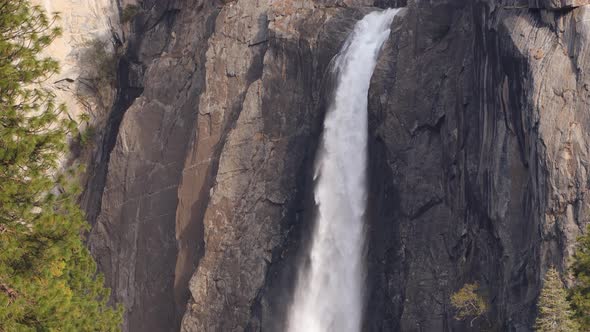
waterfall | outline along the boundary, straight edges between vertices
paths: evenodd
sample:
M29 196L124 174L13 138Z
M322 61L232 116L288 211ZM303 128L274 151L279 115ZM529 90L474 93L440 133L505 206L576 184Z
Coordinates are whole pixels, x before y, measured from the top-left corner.
M337 84L333 100L326 115L321 147L316 157L316 166L314 196L318 209L318 213L309 254L310 266L302 272L298 280L292 306L289 313L288 328L289 332L358 332L361 327L364 302L363 295L365 274L364 255L364 217L367 195L367 153L368 127L367 114L368 90L381 46L390 34L390 26L399 9L389 9L381 12L372 12L359 21L335 59L334 66L337 75Z

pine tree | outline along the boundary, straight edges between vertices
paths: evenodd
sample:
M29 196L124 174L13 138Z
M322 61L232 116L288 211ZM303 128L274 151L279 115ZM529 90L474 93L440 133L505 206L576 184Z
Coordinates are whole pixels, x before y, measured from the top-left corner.
M83 243L81 235L87 227L83 214L76 202L78 191L71 181L65 181L73 174L58 174L59 160L67 151L66 135L75 129L75 123L63 119L64 106L56 104L54 95L39 85L58 70L58 63L39 54L62 32L52 25L57 17L48 17L40 8L31 5L25 0L0 0L0 331L115 331L119 329L122 312L107 305L108 291L103 285L103 279L96 273L96 265Z
M587 232L587 233L578 239L578 247L574 257L574 262L572 266L572 270L575 281L575 286L571 289L570 298L575 315L576 320L579 322L583 331L590 331L590 225Z
M573 313L567 300L567 292L560 278L559 272L554 268L550 268L545 275L544 284L538 302L538 314L535 325L536 332L575 332L580 330L573 317Z

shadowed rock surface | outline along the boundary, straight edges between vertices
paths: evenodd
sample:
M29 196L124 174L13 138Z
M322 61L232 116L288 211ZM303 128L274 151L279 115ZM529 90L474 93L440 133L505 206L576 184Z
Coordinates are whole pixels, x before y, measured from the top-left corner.
M565 270L577 236L588 222L587 174L590 138L588 41L590 16L588 1L545 0L448 0L432 1L314 0L159 1L143 1L140 12L129 25L127 52L120 65L118 98L89 187L88 210L94 225L88 242L113 292L113 300L127 307L124 331L282 331L295 279L313 219L313 163L326 103L333 87L328 65L357 20L375 7L408 6L396 19L374 75L369 98L370 134L370 193L368 211L368 286L364 331L477 331L489 326L504 331L531 331L542 275L551 264ZM473 327L454 319L449 297L466 283L476 281L480 284L492 308L488 320L477 320Z

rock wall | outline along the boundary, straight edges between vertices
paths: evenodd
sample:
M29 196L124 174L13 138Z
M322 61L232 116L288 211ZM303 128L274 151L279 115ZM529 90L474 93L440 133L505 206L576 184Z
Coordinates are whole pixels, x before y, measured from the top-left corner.
M67 106L67 116L78 121L81 130L85 130L88 125L99 128L103 126L109 113L113 97L113 90L111 86L98 87L95 81L101 68L97 68L97 62L92 60L97 56L92 52L103 51L108 56L113 56L114 48L110 41L113 33L119 30L119 11L115 0L32 0L31 4L41 6L51 17L56 13L59 18L52 23L62 29L62 35L55 40L44 52L59 62L61 71L44 82L45 86L56 94L57 101ZM110 72L105 74L114 75L114 67ZM82 121L83 116L88 116L88 121Z
M204 84L204 60L207 40L212 31L212 23L218 10L218 4L210 1L179 7L175 2L143 1L140 12L131 23L127 34L127 52L119 63L120 86L94 175L90 182L89 213L94 224L89 240L90 247L113 292L113 300L124 305L126 309L124 331L170 331L179 325L179 315L175 308L174 281L177 252L175 225L179 186L189 141L198 110L197 103Z
M411 3L404 22L392 37L395 46L384 56L382 70L376 73L371 100L373 146L371 172L373 177L372 226L370 246L372 292L369 296L368 323L372 330L433 331L469 330L469 325L454 320L448 297L466 282L478 282L491 305L489 321L476 321L473 330L492 327L505 331L530 331L535 317L535 304L543 274L550 265L565 270L576 238L588 223L586 198L588 149L586 73L590 65L584 60L588 27L584 20L588 7L567 9L566 2L559 11L537 10L484 2L449 1L435 4Z
M88 242L113 291L113 300L127 307L124 331L282 331L303 247L307 245L314 215L312 165L332 82L328 64L357 19L374 7L408 6L394 23L390 40L386 43L372 83L370 95L370 206L368 210L368 284L365 331L469 331L469 324L454 320L448 297L466 282L479 282L491 305L490 321L478 320L472 330L491 326L504 331L531 331L542 274L551 264L565 270L576 237L587 223L588 107L587 61L588 9L585 1L449 0L431 1L315 0L145 1L139 14L123 29L127 52L120 61L117 96L88 188L87 203L93 228Z

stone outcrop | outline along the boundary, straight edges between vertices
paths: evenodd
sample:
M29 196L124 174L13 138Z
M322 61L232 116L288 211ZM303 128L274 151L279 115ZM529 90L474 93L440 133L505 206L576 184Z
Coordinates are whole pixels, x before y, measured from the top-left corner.
M105 57L114 57L114 48L110 41L113 33L119 29L118 11L115 0L85 0L81 1L67 0L46 1L32 0L31 4L40 6L52 18L56 13L59 17L52 23L62 29L62 34L45 50L46 54L59 62L60 72L42 84L56 94L57 101L66 105L67 116L78 121L82 132L90 125L98 128L103 127L108 117L113 97L113 86L97 86L97 81L100 75L115 75L114 68L96 68L99 64L96 60L96 52L103 52ZM83 115L88 116L88 121L82 121ZM88 155L83 157L88 160Z
M303 0L167 1L145 0L138 15L121 32L128 50L120 61L117 96L88 188L88 211L93 226L89 242L117 302L127 307L124 331L282 331L303 247L307 245L314 215L312 166L332 85L330 62L357 19L375 7L408 6L396 19L374 75L369 98L370 134L370 205L368 211L368 284L365 331L469 331L491 326L504 331L531 331L542 274L552 264L564 271L577 236L588 222L587 173L590 136L587 46L590 29L586 1L446 0L435 1ZM477 320L474 327L454 319L448 297L464 283L478 281L491 305L488 320Z

